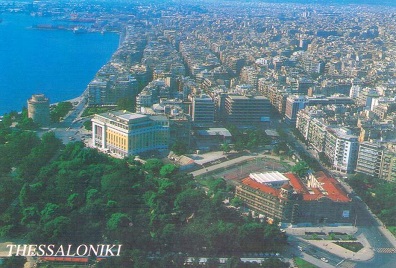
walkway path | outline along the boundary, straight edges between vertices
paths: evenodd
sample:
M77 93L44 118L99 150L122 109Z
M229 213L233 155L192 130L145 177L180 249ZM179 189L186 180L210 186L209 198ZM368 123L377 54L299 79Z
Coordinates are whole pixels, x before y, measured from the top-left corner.
M221 162L221 163L210 166L191 172L191 174L195 177L197 177L216 170L222 169L236 165L245 162L249 161L253 161L257 158L265 159L269 159L273 160L280 161L280 160L279 156L274 156L263 154L259 154L255 155L248 155L242 156L229 160ZM296 164L295 163L291 161L287 160L282 160L292 166Z

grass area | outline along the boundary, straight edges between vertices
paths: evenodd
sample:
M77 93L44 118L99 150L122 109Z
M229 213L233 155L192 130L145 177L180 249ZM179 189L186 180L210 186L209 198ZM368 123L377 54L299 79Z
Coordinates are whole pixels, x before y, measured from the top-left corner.
M215 178L213 177L207 176L203 176L195 181L199 182L198 183L204 187L209 187L209 182Z
M387 228L395 237L396 235L396 226L387 226Z
M300 258L296 257L295 259L294 257L294 261L297 266L297 267L302 268L318 268L317 266L310 263Z
M357 239L352 235L348 234L319 234L313 233L315 234L306 234L303 238L307 240L330 240L347 241L353 241Z
M363 245L359 242L335 242L335 244L347 249L354 252L357 252L363 248Z

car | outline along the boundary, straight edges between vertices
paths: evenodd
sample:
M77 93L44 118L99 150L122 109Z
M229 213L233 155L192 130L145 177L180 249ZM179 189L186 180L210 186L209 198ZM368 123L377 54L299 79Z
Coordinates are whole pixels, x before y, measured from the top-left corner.
M328 263L328 260L326 258L322 257L320 260L326 263Z

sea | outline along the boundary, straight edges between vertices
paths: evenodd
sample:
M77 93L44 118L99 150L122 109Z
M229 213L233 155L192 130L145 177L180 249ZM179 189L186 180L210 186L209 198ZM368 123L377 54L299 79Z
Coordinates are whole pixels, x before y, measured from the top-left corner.
M52 103L59 102L75 98L81 95L100 68L111 59L111 55L116 51L119 43L119 35L115 33L86 33L76 34L71 31L34 29L34 25L54 23L51 18L35 17L25 14L2 13L0 17L2 21L0 25L0 116L13 111L20 111L27 106L27 100L34 94L44 93Z

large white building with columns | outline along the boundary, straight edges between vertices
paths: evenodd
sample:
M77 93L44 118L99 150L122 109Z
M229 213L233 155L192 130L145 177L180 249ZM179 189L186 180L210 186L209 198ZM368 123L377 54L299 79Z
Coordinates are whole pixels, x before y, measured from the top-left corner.
M100 114L96 114L92 120L92 145L97 148L117 155L123 157L134 155L148 151L155 150L168 149L169 143L169 120L164 116L151 116L123 111L113 111Z

